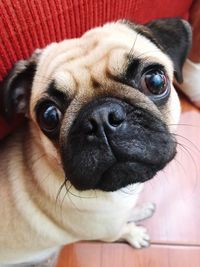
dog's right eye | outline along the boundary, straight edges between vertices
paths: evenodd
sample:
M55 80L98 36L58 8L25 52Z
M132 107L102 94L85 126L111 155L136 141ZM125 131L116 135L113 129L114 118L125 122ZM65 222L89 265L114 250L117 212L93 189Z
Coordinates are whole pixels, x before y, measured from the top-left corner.
M164 72L160 70L153 70L155 69L148 71L143 75L142 80L141 82L143 91L157 96L164 94L168 88L168 85L167 78Z
M45 103L41 105L37 111L37 120L39 124L40 127L45 134L52 138L53 138L58 134L60 127L60 123L62 118L62 114L58 107L53 103Z

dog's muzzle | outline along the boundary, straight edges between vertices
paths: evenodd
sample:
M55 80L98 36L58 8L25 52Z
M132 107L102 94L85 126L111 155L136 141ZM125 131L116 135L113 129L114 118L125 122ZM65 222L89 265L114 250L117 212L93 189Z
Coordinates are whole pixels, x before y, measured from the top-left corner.
M94 189L100 189L106 191L114 191L133 183L146 181L154 176L158 170L162 169L174 156L176 152L176 143L173 137L169 132L167 127L163 122L150 112L121 100L113 98L102 98L91 102L81 109L70 130L68 136L66 136L66 142L62 147L62 161L67 179L79 190Z

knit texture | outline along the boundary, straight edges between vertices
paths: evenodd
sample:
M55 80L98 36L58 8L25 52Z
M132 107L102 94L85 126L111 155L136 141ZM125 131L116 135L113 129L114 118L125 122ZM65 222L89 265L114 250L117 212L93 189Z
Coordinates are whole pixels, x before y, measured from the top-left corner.
M0 0L0 82L12 67L14 63L21 59L28 58L36 48L42 48L51 42L60 41L64 39L78 37L90 28L100 25L106 22L124 18L132 20L136 22L143 23L156 18L179 16L187 18L189 8L191 4L192 0L166 0L164 1L158 0L73 0ZM10 126L3 123L3 119L0 118L0 138L4 136Z

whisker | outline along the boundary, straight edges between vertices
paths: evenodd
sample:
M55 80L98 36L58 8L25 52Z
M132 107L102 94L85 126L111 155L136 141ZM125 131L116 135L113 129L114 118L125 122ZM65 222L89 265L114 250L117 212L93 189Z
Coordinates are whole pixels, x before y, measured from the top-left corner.
M182 150L183 151L187 152L187 154L190 158L191 159L195 169L195 184L197 184L198 176L198 167L196 162L191 153L189 149L189 147L187 147L184 143L184 145L178 142L176 143L179 145Z
M176 123L178 124L168 124L169 128L171 126L184 126L191 127L200 128L200 125L195 125L180 123Z
M64 181L59 188L59 189L56 195L56 205L58 203L59 197L63 188L64 188L65 184L66 181Z
M181 170L182 168L185 174L186 172L186 170L182 163L175 157L174 160L181 168ZM180 145L179 143L178 145Z
M147 54L152 53L159 53L162 51L156 50L155 49L153 50L146 51L138 55L133 53L133 57L134 56L138 58L140 58Z
M197 152L200 153L200 150L192 141L185 137L179 134L175 133L172 135L178 136L176 137L182 138L188 142L188 143L192 145L194 149L196 149Z
M46 156L46 153L41 154L38 158L37 156L37 158L32 160L33 161L30 161L31 166L32 165L36 164L39 160Z
M128 56L131 56L133 53L135 46L139 33L137 31L136 36L134 40L133 44L128 54Z
M74 207L79 211L81 211L75 204L72 200L70 196L71 195L78 197L79 196L73 195L74 194L70 192L70 190L72 186L73 185L71 185L67 188L65 185L66 191L68 194L69 192L68 197Z

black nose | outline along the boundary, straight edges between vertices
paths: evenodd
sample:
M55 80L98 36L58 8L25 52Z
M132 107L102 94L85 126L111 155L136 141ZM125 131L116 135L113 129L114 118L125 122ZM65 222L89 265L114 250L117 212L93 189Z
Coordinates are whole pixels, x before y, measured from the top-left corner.
M118 129L122 127L122 126L126 120L126 113L125 109L121 103L117 100L106 100L108 101L98 103L94 103L84 111L84 115L80 121L78 122L83 126L81 127L84 133L89 136L95 136L99 137L103 134L108 134L118 130Z

